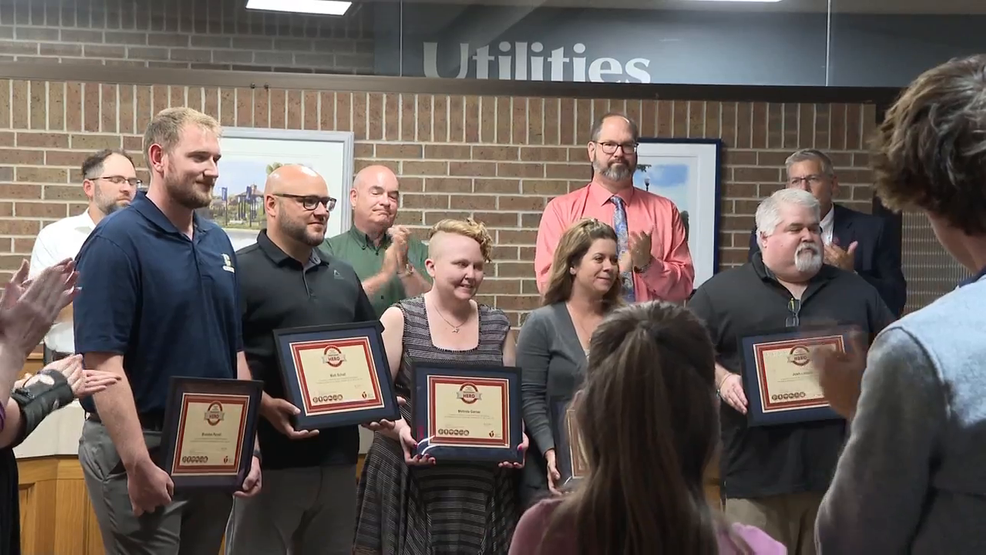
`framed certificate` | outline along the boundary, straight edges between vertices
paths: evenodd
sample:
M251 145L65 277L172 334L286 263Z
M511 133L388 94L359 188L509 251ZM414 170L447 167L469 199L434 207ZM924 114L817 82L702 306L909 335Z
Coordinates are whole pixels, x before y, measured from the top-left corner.
M520 391L520 368L488 365L413 362L414 386L412 390L412 434L418 443L417 454L434 457L440 463L448 460L478 462L523 462L523 455L519 450L523 437Z
M802 328L791 328L775 333L744 337L740 339L740 347L743 358L743 379L746 396L748 400L748 418L750 426L758 426L843 418L832 410L823 395L814 363L814 354L820 350L834 350L846 352L850 344L849 338L854 329L848 325L818 329Z
M580 436L575 418L575 404L579 398L581 391L573 397L550 398L549 403L551 414L551 423L555 447L556 465L558 471L561 475L561 484L565 485L571 481L580 479L586 474L587 468L584 446Z
M287 400L300 409L293 422L297 430L309 430L348 426L385 419L392 420L399 418L399 409L394 391L393 381L381 336L382 326L378 321L274 330L275 343Z
M205 488L233 491L239 490L251 467L263 382L248 380L171 377L158 463L171 477L177 490Z

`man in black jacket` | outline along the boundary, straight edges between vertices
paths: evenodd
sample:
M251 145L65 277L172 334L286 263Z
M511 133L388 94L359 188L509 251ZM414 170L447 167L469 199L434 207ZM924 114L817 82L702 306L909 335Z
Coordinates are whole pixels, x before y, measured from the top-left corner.
M792 154L786 161L788 187L802 189L811 193L820 202L822 237L824 245L824 263L850 271L854 271L877 289L887 306L895 316L901 317L906 301L906 282L902 272L899 250L893 244L896 234L883 218L853 210L833 202L839 183L830 158L822 152L814 149L803 149ZM755 231L750 237L750 258L759 251Z

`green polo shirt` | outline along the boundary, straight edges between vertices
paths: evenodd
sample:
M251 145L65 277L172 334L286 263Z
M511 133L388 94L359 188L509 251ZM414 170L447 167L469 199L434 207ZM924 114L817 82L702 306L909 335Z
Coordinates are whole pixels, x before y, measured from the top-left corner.
M365 280L379 273L382 267L385 252L391 243L390 236L385 236L379 246L375 246L365 233L361 232L354 226L348 231L325 240L322 247L330 254L344 261L352 266L360 280ZM396 275L369 298L378 316L395 303L406 298L406 293L400 278ZM425 261L428 256L428 248L420 241L411 237L408 242L408 260L415 270L431 283L431 279L425 269Z

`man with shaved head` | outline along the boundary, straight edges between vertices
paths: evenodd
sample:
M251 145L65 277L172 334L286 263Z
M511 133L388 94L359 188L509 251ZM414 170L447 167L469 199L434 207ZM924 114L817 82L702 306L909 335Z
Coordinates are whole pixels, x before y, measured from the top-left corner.
M235 500L227 530L226 553L238 555L320 555L351 554L356 505L356 468L359 444L359 432L356 426L309 431L295 431L290 418L300 410L284 399L285 393L278 366L273 330L376 320L377 316L352 266L318 249L324 240L326 225L337 200L329 196L325 180L315 170L299 165L284 165L268 175L263 200L268 226L258 234L257 242L236 252L240 268L243 340L247 362L254 378L265 382L258 433L262 456L265 487L253 498Z
M406 298L414 297L430 290L432 281L425 271L424 263L428 256L427 249L422 242L412 237L405 226L395 224L399 202L399 184L396 175L388 167L376 165L364 168L356 176L350 195L353 212L353 225L350 230L327 240L325 246L327 251L352 265L362 281L362 285L370 299L378 316L394 303Z

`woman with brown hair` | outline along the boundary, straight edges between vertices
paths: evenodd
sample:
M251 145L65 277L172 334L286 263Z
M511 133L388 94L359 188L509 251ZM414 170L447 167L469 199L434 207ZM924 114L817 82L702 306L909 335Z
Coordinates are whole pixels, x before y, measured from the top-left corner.
M718 439L719 423L714 381L714 350L707 331L699 319L683 307L657 301L616 309L592 335L585 385L575 406L575 417L585 450L588 472L569 496L541 501L521 517L509 554L513 555L643 555L786 554L786 549L757 528L736 524L728 527L707 502L703 492L703 473L714 457Z
M552 421L552 406L570 400L581 383L591 335L607 313L622 303L617 256L617 237L613 228L595 219L583 219L570 227L562 236L555 253L541 307L529 314L520 332L517 347L517 363L522 369L522 400L525 423L537 448L529 450L521 496L524 505L528 506L548 493L558 493L562 476L557 466Z
M366 458L358 492L358 509L354 553L358 555L506 555L520 512L517 500L518 464L505 462L498 465L449 463L413 454L416 446L410 429L411 403L401 403L402 419L378 429ZM434 281L430 292L398 303L382 314L383 340L398 396L411 400L413 361L479 363L509 366L515 365L515 341L505 313L472 300L483 281L486 263L490 261L492 241L483 224L468 220L442 220L431 229L425 268ZM525 435L520 448L526 450L528 443Z

